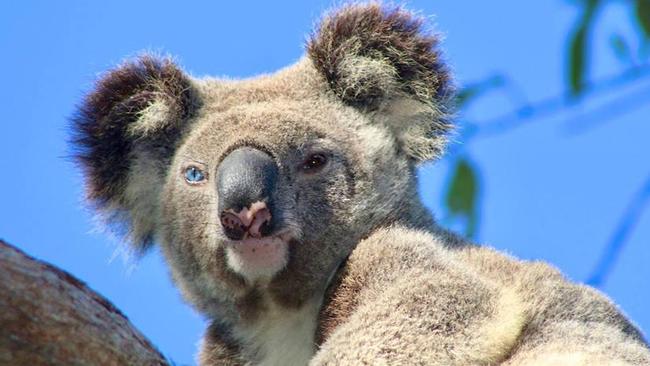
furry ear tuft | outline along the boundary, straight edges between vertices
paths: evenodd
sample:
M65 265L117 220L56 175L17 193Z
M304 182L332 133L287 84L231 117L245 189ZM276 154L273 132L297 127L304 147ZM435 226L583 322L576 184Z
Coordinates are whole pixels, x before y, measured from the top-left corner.
M396 135L407 154L419 162L437 156L442 148L444 136L452 128L448 122L451 102L454 93L449 73L437 49L438 37L423 30L423 19L401 8L387 8L378 3L347 5L324 18L317 31L311 37L307 45L307 52L315 67L323 76L332 91L345 103L367 113L381 114L393 132L405 131ZM406 104L411 110L403 110Z
M126 63L104 75L96 84L95 88L85 99L72 119L73 135L72 143L76 151L76 156L85 173L88 199L112 219L118 216L128 227L132 241L138 246L148 245L153 234L150 220L139 216L152 214L155 210L147 200L155 193L157 181L163 173L162 166L171 159L185 123L195 108L195 103L190 79L169 59L146 55ZM140 174L156 175L148 177L150 187L133 187L134 177L130 174L134 167L144 170Z

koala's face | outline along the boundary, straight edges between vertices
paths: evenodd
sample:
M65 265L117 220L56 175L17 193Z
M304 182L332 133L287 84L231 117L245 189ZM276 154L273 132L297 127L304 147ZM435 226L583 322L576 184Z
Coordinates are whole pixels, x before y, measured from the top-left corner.
M170 259L183 258L176 268L188 263L216 261L214 276L230 287L243 291L254 284L268 286L285 302L299 302L313 289L326 283L327 278L353 247L373 226L393 220L411 192L411 165L407 156L401 154L388 131L371 123L363 113L319 94L321 82L307 62L261 81L227 82L216 80L199 81L195 87L202 105L194 119L192 128L175 153L162 195L164 228L163 244ZM185 258L188 253L199 253L193 258ZM277 86L290 85L286 89Z
M275 98L228 106L221 105L221 95L243 93L236 85L220 88L218 81L210 81L201 86L216 95L204 96L203 103L206 112L197 115L194 127L175 154L162 196L163 207L162 216L171 224L165 225L166 243L172 251L184 251L188 245L202 258L216 258L222 268L220 276L241 276L247 284L267 283L281 272L284 283L292 279L296 288L302 282L314 280L307 273L325 273L349 252L349 248L364 230L353 225L358 188L364 184L358 181L368 175L359 161L364 155L363 148L353 129L354 121L347 122L351 116L336 105L327 106L322 101ZM349 128L341 128L341 122L348 124Z
M449 98L448 77L435 49L436 37L421 34L418 20L402 10L386 10L375 4L364 6L350 6L325 19L308 45L308 55L294 65L275 74L242 81L190 78L169 61L145 57L107 74L82 107L76 120L81 157L89 179L89 196L113 218L127 223L132 240L140 249L155 241L161 244L175 279L188 299L205 312L218 317L235 308L240 313L265 294L285 306L297 306L324 288L333 272L362 238L378 227L400 221L417 223L415 181L412 173L417 162L437 157L449 126L446 122L446 102Z

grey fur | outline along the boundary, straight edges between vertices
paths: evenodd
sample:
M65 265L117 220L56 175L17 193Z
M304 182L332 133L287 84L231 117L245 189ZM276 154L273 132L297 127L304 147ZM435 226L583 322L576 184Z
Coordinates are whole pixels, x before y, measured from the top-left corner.
M389 9L373 3L364 5L348 5L328 15L308 43L308 55L286 69L253 79L234 81L154 73L144 78L132 73L152 64L147 57L109 74L81 109L94 111L92 101L102 100L98 113L83 113L78 131L85 151L81 158L88 174L93 199L110 203L101 207L110 214L117 212L127 215L126 223L134 233L154 233L171 268L172 276L186 299L213 322L205 335L200 358L202 365L276 364L475 365L572 364L650 364L650 353L640 333L609 300L592 289L570 283L547 264L521 262L487 248L481 248L439 228L417 197L415 164L440 156L448 131L452 85L437 48L437 36L422 31L422 20L402 9ZM280 177L273 195L288 244L288 264L269 278L249 276L230 262L228 241L220 229L215 171L228 152L242 146L251 146L269 153L278 165ZM298 167L313 152L326 154L330 160L323 170L314 175L303 175ZM201 168L208 178L204 185L188 185L182 175L189 165ZM140 96L143 88L147 91L125 118L119 112L130 95ZM128 163L116 179L97 179L95 172L109 173L119 161ZM121 76L120 87L135 79L133 90L101 87L110 83L111 74ZM121 159L102 159L105 144L120 147ZM117 127L120 133L110 135L104 129ZM143 234L137 234L134 243L140 245Z

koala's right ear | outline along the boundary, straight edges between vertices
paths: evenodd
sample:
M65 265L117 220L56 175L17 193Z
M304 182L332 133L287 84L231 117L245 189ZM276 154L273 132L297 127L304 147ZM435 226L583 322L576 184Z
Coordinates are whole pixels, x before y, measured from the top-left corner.
M170 162L190 117L197 107L197 103L191 80L169 59L146 55L106 73L96 84L94 91L88 94L72 120L74 133L73 140L77 159L85 172L87 197L110 223L120 224L137 250L141 251L152 244L159 208L158 197Z
M365 113L376 123L388 127L397 140L400 150L414 162L426 161L440 156L446 141L446 136L452 128L450 121L453 108L452 103L454 91L449 72L438 49L439 37L435 34L427 31L424 26L424 19L399 7L389 7L377 2L364 4L353 3L343 6L326 16L308 41L307 50L309 57L328 85L330 91L344 103Z

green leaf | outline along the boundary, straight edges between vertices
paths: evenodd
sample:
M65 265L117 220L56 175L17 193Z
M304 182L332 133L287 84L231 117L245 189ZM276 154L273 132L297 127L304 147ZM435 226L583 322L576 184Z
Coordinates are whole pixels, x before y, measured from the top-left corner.
M585 24L581 24L571 39L570 52L569 86L571 94L575 96L579 95L583 90L584 86L585 74L586 41L587 33L587 28Z
M458 108L461 108L466 105L470 101L475 98L480 94L480 89L476 86L468 86L460 90L456 95L456 99L455 103Z
M450 216L462 218L466 220L465 234L471 238L476 234L478 219L477 201L479 189L479 182L475 168L470 163L467 159L461 158L456 161L453 173L445 198L446 207Z
M623 62L628 63L632 60L630 47L623 37L619 34L613 34L610 38L610 44L615 54L619 60Z
M588 53L589 39L591 27L594 19L595 11L599 3L599 0L587 0L584 4L584 9L582 14L575 29L570 37L569 44L569 89L572 96L579 96L584 90L587 71Z
M646 38L650 38L650 0L636 0L635 9L636 16L637 20L643 31L646 37Z

